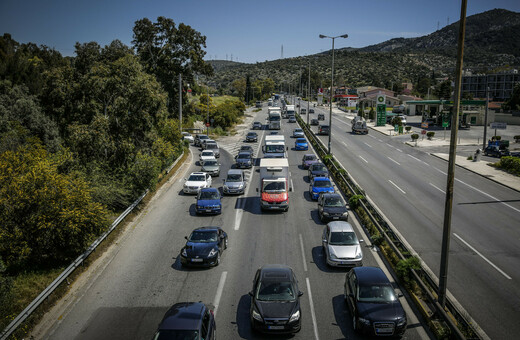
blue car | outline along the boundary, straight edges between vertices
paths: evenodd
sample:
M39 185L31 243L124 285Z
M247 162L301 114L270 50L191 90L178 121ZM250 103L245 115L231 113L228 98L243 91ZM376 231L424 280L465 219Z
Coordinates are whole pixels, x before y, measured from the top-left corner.
M295 142L295 150L301 150L305 151L308 150L308 143L306 139L304 138L297 138Z
M198 193L196 199L197 199L196 206L196 214L221 214L222 211L221 196L219 192L216 188L202 188Z
M326 177L314 177L311 181L311 183L309 187L309 193L311 197L313 200L317 200L320 193L333 193L335 192L334 188L330 179Z

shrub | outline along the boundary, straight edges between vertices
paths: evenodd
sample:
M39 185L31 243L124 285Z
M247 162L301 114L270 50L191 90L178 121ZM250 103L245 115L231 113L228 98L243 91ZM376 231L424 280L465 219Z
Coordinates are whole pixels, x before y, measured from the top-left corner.
M396 116L396 117L393 118L391 122L391 125L396 126L394 125L402 126L402 123L401 118Z
M364 196L360 195L354 195L349 198L349 205L351 209L356 209L359 205L359 200L365 199L364 198Z
M412 134L411 137L412 140L415 141L419 138L419 135L417 134Z
M520 158L516 157L509 156L505 156L501 158L499 162L495 163L495 166L508 172L517 176L520 176Z
M428 133L427 131L427 135L426 133L428 139L430 140L434 137L435 133L436 132L430 131Z
M405 129L407 132L411 132L409 131L413 128L410 126L406 126Z
M520 141L520 135L515 135L514 138L516 143L519 143Z
M375 119L375 115L376 115L375 111L373 107L371 107L371 108L368 115L369 115L369 119L371 120Z
M402 279L406 286L408 287L410 283L410 277L411 269L413 269L417 270L421 268L419 259L416 257L409 257L408 259L402 260L399 261L396 266L396 272L399 278Z

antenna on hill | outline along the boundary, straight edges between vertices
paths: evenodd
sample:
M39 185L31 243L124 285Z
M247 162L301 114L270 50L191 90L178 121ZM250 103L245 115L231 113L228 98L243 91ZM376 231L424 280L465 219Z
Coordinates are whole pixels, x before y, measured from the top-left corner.
M228 54L226 54L226 61L228 61Z
M281 59L283 59L283 43L281 46Z
M231 61L233 61L233 54L231 54Z
M449 26L449 15L447 18L447 26Z
M437 27L437 31L438 31L440 27L440 23L438 20Z

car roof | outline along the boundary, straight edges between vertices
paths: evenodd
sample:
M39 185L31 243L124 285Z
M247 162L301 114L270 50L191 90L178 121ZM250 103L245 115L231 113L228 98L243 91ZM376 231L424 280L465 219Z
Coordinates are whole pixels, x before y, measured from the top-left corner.
M173 305L165 314L159 326L159 329L166 330L199 330L202 321L202 317L206 307L203 303L197 302L181 302Z
M352 226L350 223L342 221L332 221L334 222L329 222L327 225L332 232L352 232L354 231Z
M238 157L247 155L252 157L252 153L247 151L241 151L238 153Z
M215 192L219 190L216 188L210 187L208 188L204 188L200 189L200 192L206 191L211 192Z
M314 181L329 181L331 180L327 177L314 177Z
M325 198L337 197L342 200L342 198L340 194L336 193L322 193L321 196Z
M254 131L249 131L248 134L253 134L257 135L258 134Z
M352 269L356 275L358 279L360 285L372 283L377 284L389 284L390 282L380 267L368 267L364 266L362 267L356 267Z
M292 281L292 268L286 265L278 264L266 264L260 268L260 280L265 281Z
M300 137L296 139L297 143L299 141L305 141L305 142L308 140L304 139L306 138Z
M206 173L204 172L193 172L189 175L191 176L192 175L206 175Z

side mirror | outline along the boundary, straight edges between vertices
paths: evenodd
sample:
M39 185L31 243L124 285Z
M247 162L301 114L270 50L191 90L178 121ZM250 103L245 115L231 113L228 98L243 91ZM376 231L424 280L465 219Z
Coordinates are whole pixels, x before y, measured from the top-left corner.
M251 296L253 296L253 292L251 290L248 294Z
M288 149L290 148L286 147L286 151L288 151Z
M362 239L360 239L359 242L362 243L365 241Z
M300 291L298 293L298 297L301 297L304 293Z
M404 296L402 293L398 293L397 295L399 299L400 298Z
M327 239L325 239L321 240L325 243L327 243Z
M256 192L258 193L259 192L259 188L256 188Z
M188 240L188 237L187 236L183 237L187 240Z

